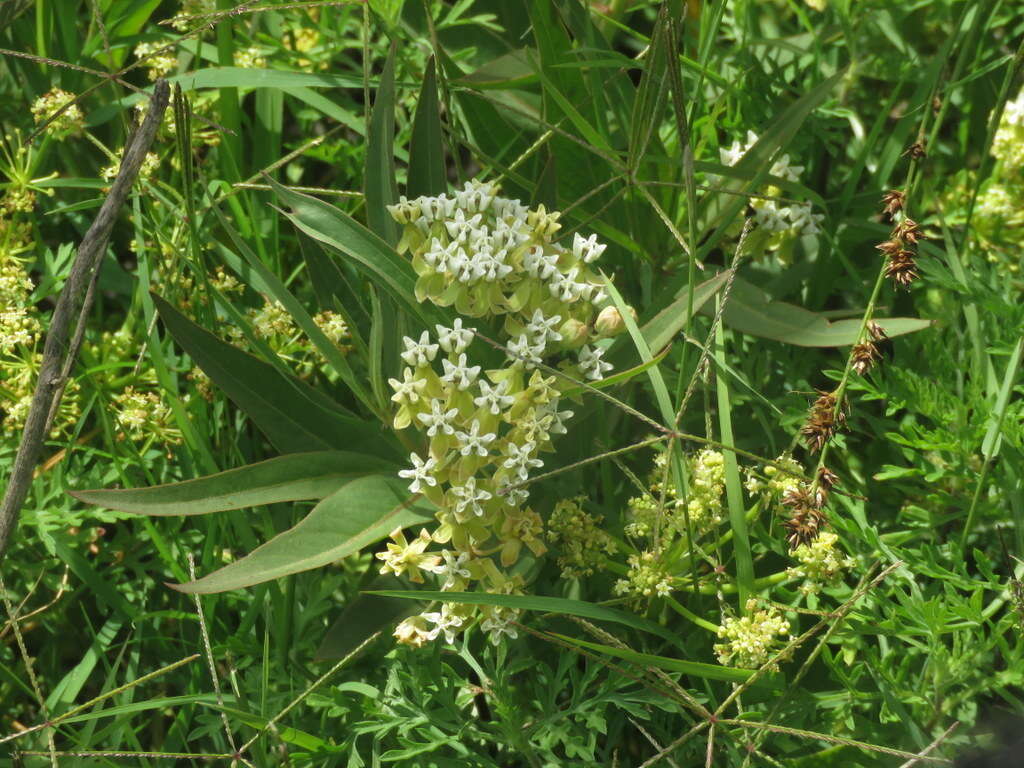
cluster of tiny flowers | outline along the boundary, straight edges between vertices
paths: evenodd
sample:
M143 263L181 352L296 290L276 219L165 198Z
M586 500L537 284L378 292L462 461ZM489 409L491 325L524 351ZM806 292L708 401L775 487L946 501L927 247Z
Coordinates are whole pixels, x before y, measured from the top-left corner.
M548 520L548 539L558 547L559 555L557 562L564 578L579 578L603 570L608 555L613 555L617 549L616 541L602 528L603 516L590 514L583 510L581 498L562 500L556 504Z
M243 68L262 68L266 67L266 60L261 51L256 45L235 50L233 54L233 62L236 67Z
M173 28L180 32L185 32L191 27L209 20L206 19L194 19L190 17L209 15L216 11L216 0L183 0L180 10L175 14L170 23Z
M671 591L671 577L667 570L665 559L659 552L650 550L630 555L628 559L628 570L625 578L617 580L614 586L614 592L619 595L630 596L636 598L667 597Z
M801 589L805 593L817 593L822 587L838 582L846 570L854 565L855 561L846 555L838 545L838 535L831 531L820 532L812 542L800 545L791 551L790 555L800 563L787 571L792 577L805 579Z
M160 162L158 155L152 152L147 152L140 166L138 179L142 181L148 181L155 171L159 168ZM116 177L120 167L120 157L119 159L100 170L100 175L104 180L111 181Z
M804 484L801 478L804 469L799 462L789 454L783 454L774 460L774 465L765 465L761 471L763 478L748 470L745 488L751 496L760 494L768 499L777 501L790 492L796 490Z
M74 95L60 89L55 89L35 99L31 107L31 112L36 123L41 124L64 107L73 101ZM56 138L61 139L81 131L84 121L83 114L77 105L73 103L46 127L46 131Z
M552 449L552 437L564 433L572 411L562 408L559 376L545 375L539 365L557 367L574 377L598 381L612 367L601 358L600 333L592 327L598 306L607 299L599 278L588 268L606 246L576 234L571 250L555 244L558 214L528 209L517 201L499 197L494 185L471 182L453 195L402 200L388 210L404 229L398 250L411 253L418 300L453 307L464 317L404 339L402 377L389 380L396 406L394 429L416 428L427 438L427 451L410 455L411 468L400 472L412 493L421 493L437 506L437 527L427 535L442 550L434 555L420 549L410 560L404 554L419 544L404 544L394 536L380 571L420 580L422 571L436 574L442 590L463 590L475 583L491 593L519 590L519 582L503 571L517 562L524 547L538 557L545 552L542 518L527 505L529 477L545 466L541 454ZM441 611L403 622L395 633L400 642L416 645L443 635L448 642L471 622L471 611L446 605ZM476 332L463 321L470 317L503 318L504 367L486 370L474 362ZM481 626L494 640L514 632L515 612L486 609Z
M758 610L758 601L752 598L745 605L745 615L738 617L727 617L718 630L718 635L724 642L715 644L714 649L720 664L750 669L758 668L766 664L774 654L781 638L789 634L790 628L789 622L773 606Z
M145 65L149 79L154 81L168 74L177 67L177 59L172 48L168 48L166 43L141 42L134 49L134 54L139 59L145 59Z
M173 423L173 416L170 408L156 392L147 392L137 391L134 386L130 386L114 397L114 417L123 434L135 441L142 442L158 441L165 444L176 444L182 442L181 432Z
M720 452L710 449L705 449L686 457L690 491L686 494L679 492L673 471L666 472L667 453L657 453L649 482L649 492L628 501L629 520L624 530L629 537L638 538L652 536L658 528L657 521L667 522L672 531L686 536L691 525L696 533L711 529L722 521L724 486L724 458ZM660 504L664 498L664 511Z
M750 203L754 211L754 222L761 231L769 235L764 247L768 250L777 251L780 259L789 260L789 251L798 237L819 234L819 225L825 216L813 213L810 203L782 204L776 199L784 194L779 187L772 185L763 191L764 196L752 198ZM759 139L753 131L748 131L746 144L735 140L729 148L719 149L722 165L735 166ZM790 158L787 153L774 162L770 170L771 176L792 182L798 182L805 167L790 164Z

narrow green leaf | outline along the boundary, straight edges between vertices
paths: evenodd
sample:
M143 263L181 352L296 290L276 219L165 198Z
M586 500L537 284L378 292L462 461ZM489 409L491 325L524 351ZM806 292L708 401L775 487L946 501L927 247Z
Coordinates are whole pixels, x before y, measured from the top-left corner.
M670 305L659 312L639 329L651 350L661 350L668 345L684 326L688 319L689 296L688 287L684 287L676 293L676 297ZM695 287L693 293L693 312L697 312L714 296L720 291L727 281L728 272L724 271Z
M123 511L149 515L195 515L288 501L323 498L331 494L347 481L357 477L397 470L397 465L382 459L360 453L344 451L323 451L308 453L294 453L193 480L138 489L100 489L69 492L73 497L90 504Z
M614 647L556 633L548 633L566 642L600 653L628 661L645 668L654 667L674 672L680 672L691 676L735 683L744 683L756 671L732 667L689 661ZM773 687L780 687L781 679L777 675L768 677Z
M462 85L479 90L521 88L537 81L536 69L530 63L532 51L528 47L512 51L485 63L470 73L452 80L453 84Z
M330 450L357 443L376 456L394 457L394 451L385 431L379 427L342 413L321 393L297 379L287 379L272 366L220 340L195 324L158 296L153 295L153 301L166 327L178 343L210 378L248 415L282 453L295 453L313 450Z
M409 497L405 482L394 476L372 475L352 480L324 499L301 521L289 530L278 535L238 561L193 582L170 586L182 592L206 594L238 589L322 566L344 558L383 539L392 531L432 519L434 507L420 497Z
M750 335L805 347L831 347L848 346L856 343L861 323L860 318L832 321L822 315L792 304L773 301L769 295L752 284L737 276L722 317L724 324L733 329ZM876 321L890 338L922 330L932 325L932 321L918 318L877 318ZM714 315L714 310L706 305L700 312L709 316Z
M437 195L445 192L447 187L435 61L432 56L428 61L416 108L410 141L407 195L411 198L428 195Z
M344 658L374 633L397 624L400 620L417 612L417 604L411 601L385 597L372 594L362 593L347 602L341 613L328 630L315 654L316 660L331 660ZM390 575L380 577L372 582L371 589L375 590L394 589L403 586L401 581Z
M675 643L677 638L669 631L655 623L633 614L589 602L562 598L522 595L511 595L476 592L451 592L420 590L368 590L363 594L427 601L434 600L463 604L501 606L520 610L579 616L584 618L621 624L640 631L657 635Z
M394 79L395 44L391 44L376 93L368 129L365 173L364 182L365 199L369 229L393 247L398 242L399 226L386 210L386 206L398 202L398 196L394 162L395 87Z
M277 195L292 211L284 213L300 230L331 250L348 256L375 282L411 314L427 326L447 322L447 316L432 305L417 302L414 295L415 275L410 264L400 256L385 241L333 206L316 198L290 190L271 179L266 179Z

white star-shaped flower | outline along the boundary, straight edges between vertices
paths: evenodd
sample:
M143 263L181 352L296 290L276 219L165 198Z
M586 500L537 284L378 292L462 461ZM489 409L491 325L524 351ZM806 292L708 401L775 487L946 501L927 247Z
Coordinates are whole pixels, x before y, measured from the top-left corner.
M395 402L412 404L418 402L420 398L420 393L425 387L428 382L424 379L416 377L413 370L407 367L403 372L404 382L393 378L389 379L389 385L395 390L395 394L390 398Z
M402 470L398 471L399 476L406 479L412 479L409 488L410 492L415 493L421 492L423 485L433 487L437 485L437 479L430 473L436 468L437 464L436 460L431 456L424 462L415 452L409 456L414 466L410 469Z
M456 636L456 630L462 626L464 622L463 617L451 614L447 604L442 606L441 612L431 612L423 613L422 617L430 623L436 625L427 634L427 638L432 641L436 639L442 632L445 637L445 641L449 644L453 644Z
M458 579L471 579L471 572L467 569L462 567L469 559L469 552L459 552L456 558L450 550L443 550L441 554L443 562L433 567L432 572L444 578L441 589L448 590L455 586Z
M508 451L506 460L501 464L504 468L513 470L520 481L527 481L530 469L543 467L544 461L530 456L536 449L536 444L532 441L528 441L520 445L510 442L507 447Z
M467 348L473 339L475 329L462 327L462 318L456 318L451 329L441 325L435 325L438 337L438 342L441 348L450 355L459 354Z
M575 233L573 243L573 253L576 258L580 259L586 263L591 263L601 256L607 246L598 242L596 234L591 234L589 238L583 238L579 233Z
M488 455L488 447L496 438L496 433L479 434L480 424L478 420L474 418L468 432L463 432L459 431L454 434L460 445L460 452L464 457L474 453L482 458Z
M514 403L514 397L504 394L509 390L510 384L506 378L493 387L483 379L479 379L479 384L481 395L473 400L476 407L487 408L492 415L498 415Z
M419 367L425 366L435 359L438 349L438 344L429 344L429 332L423 331L418 342L409 337L403 337L403 343L405 347L405 352L401 353L401 358L407 365Z
M596 381L604 378L604 373L611 370L614 367L609 363L605 362L601 359L605 350L599 347L594 348L584 345L579 352L578 359L580 368L587 378Z
M492 499L492 494L488 491L476 488L476 477L470 477L463 486L454 486L450 489L457 500L455 510L456 519L461 522L467 519L465 513L468 508L471 513L479 517L483 517L485 510L480 503Z
M541 309L536 309L533 314L530 322L526 327L526 331L532 335L535 344L542 345L548 342L557 342L562 340L562 335L554 329L562 320L561 315L552 315L551 317L545 318Z
M428 427L427 434L430 437L434 437L440 429L443 433L451 435L455 431L453 423L459 412L454 408L445 412L444 405L444 401L439 399L433 399L431 402L431 413L427 414L417 414L417 418Z
M439 378L443 381L456 385L459 390L464 390L470 387L478 377L481 366L468 366L466 353L461 353L458 358L457 363L453 363L448 359L442 360L442 365L444 369L444 374Z
M512 361L524 364L527 369L532 369L538 364L542 362L541 356L544 351L544 346L531 344L530 340L524 332L516 339L508 343L507 348L507 355Z
M523 265L529 274L542 280L547 280L559 274L557 264L559 258L557 253L550 253L546 254L541 246L535 245L527 250L523 256Z

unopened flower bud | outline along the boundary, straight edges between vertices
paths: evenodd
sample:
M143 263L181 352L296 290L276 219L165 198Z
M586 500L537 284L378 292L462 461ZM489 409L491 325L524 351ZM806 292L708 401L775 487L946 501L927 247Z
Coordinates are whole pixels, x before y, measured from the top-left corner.
M618 309L614 306L606 306L599 314L594 324L594 328L597 334L602 337L612 337L620 334L627 328L624 319ZM637 318L637 313L631 306L626 308L635 322Z
M585 343L589 337L591 332L590 326L579 320L570 318L558 328L558 333L562 336L561 347L564 349L574 349Z

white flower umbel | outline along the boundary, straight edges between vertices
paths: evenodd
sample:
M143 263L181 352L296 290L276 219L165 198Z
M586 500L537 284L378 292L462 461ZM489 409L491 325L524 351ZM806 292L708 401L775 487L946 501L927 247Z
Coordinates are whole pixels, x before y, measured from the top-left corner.
M401 470L397 473L400 477L413 480L409 487L410 492L417 493L421 491L424 484L429 487L433 487L437 485L437 479L431 474L436 468L437 462L433 457L429 457L425 462L414 452L410 456L413 466L411 469Z

